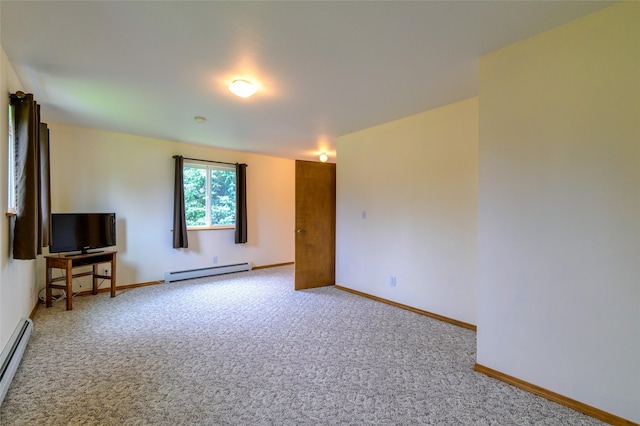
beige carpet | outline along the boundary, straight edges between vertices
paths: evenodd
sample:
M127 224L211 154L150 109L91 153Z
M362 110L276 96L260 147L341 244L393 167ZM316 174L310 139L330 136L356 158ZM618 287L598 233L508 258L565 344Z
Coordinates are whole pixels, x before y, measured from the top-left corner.
M1 425L431 425L601 425L597 420L473 371L476 344L474 332L332 288L293 292L293 267L289 266L217 277L172 283L120 292L114 300L105 294L75 298L73 311L64 311L64 301L57 301L50 310L40 306L34 320L35 329L22 362L0 411Z

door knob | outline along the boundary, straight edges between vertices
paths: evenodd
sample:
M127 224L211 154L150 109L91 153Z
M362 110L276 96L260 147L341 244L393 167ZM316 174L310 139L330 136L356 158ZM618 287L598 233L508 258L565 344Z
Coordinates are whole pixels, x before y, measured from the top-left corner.
M296 231L297 234L302 234L306 233L306 230L302 229L299 229L297 230Z

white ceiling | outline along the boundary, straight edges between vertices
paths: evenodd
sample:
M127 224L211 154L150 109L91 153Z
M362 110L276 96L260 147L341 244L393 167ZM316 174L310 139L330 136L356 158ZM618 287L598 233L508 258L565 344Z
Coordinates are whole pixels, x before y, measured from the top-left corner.
M0 6L1 29L0 41L26 92L32 92L42 107L43 121L93 128L297 159L316 159L320 151L329 151L335 159L335 137L478 95L478 57L612 4L605 1L455 1L429 2L299 1L295 2L131 1L1 1ZM241 100L228 92L227 82L239 77L255 80L261 90L251 98ZM194 122L194 115L208 118L205 123Z

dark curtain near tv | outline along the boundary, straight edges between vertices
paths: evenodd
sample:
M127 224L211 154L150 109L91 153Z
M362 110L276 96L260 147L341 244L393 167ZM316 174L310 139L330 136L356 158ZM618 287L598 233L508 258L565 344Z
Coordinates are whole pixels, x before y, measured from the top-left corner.
M247 214L246 191L246 172L247 164L236 164L236 214L235 237L235 244L247 243Z
M183 179L183 172L184 158L181 156L174 156L175 162L174 196L173 232L173 248L188 248L188 243L187 230L185 214L184 188Z
M49 174L49 131L45 123L40 123L40 110L32 95L19 93L10 96L10 101L14 109L15 122L14 127L15 136L14 143L15 150L16 214L14 223L13 254L14 259L36 259L37 255L42 254L42 247L47 246L51 239L50 181Z

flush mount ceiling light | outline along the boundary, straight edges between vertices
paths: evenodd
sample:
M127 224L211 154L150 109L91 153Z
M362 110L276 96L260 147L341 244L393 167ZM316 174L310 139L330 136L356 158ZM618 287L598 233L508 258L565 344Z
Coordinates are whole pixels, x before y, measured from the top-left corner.
M326 162L328 159L328 155L324 152L320 154L319 159L322 162Z
M228 87L231 92L240 97L245 98L252 96L257 90L257 87L251 82L246 80L238 79L232 82Z
M202 116L195 116L194 119L196 122L201 123L205 122L206 120L206 118Z

